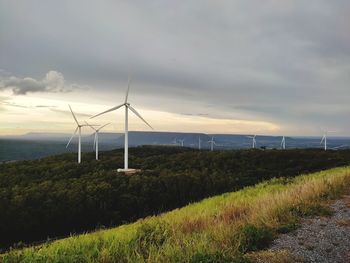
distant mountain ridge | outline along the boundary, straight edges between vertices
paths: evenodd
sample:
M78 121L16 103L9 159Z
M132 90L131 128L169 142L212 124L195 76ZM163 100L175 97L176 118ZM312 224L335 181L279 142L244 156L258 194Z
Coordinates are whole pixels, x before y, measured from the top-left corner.
M28 134L17 136L0 136L0 161L22 160L35 159L67 152L76 152L77 148L77 137L74 138L67 149L66 146L71 134L59 133L28 133ZM213 149L218 150L241 149L247 149L252 147L252 139L246 135L228 134L180 133L182 132L159 132L131 131L129 134L129 147L135 147L145 145L156 145L181 146L183 141L183 147L199 148L199 139L201 143L201 149L210 149L210 144L208 141L213 137L216 144ZM124 133L105 133L101 132L99 135L99 149L102 151L115 149L124 147ZM286 148L322 148L321 137L286 137ZM257 143L257 148L272 149L277 149L281 148L281 144L282 136L257 135L256 139ZM350 148L350 138L338 137L329 137L328 142L328 149L341 149ZM87 152L93 151L93 136L85 133L82 137L82 151Z

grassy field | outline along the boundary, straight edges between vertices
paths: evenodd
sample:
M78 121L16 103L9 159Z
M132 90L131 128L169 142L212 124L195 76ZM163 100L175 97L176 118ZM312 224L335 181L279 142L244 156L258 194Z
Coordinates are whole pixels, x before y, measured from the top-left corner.
M228 193L201 201L159 216L146 218L135 223L97 232L90 234L75 236L37 247L15 250L0 256L1 262L194 262L252 262L249 252L265 248L274 238L277 234L290 231L296 228L301 217L309 215L329 214L330 212L326 205L327 201L341 196L350 185L350 167L342 167L288 179L281 178L268 181L253 187L248 187L236 192Z

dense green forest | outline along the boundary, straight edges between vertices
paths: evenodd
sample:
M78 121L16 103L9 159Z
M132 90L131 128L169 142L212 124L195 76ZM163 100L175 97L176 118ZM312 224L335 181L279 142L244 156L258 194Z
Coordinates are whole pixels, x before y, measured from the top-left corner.
M292 150L283 151L279 150L245 150L209 152L177 147L159 147L146 146L130 149L130 163L133 168L141 168L141 172L131 175L120 174L115 171L123 165L123 150L117 150L101 153L101 161L95 161L93 153L82 154L82 164L76 164L76 154L65 154L32 161L22 161L0 165L0 247L5 248L21 241L25 243L92 230L98 228L113 226L179 207L206 197L239 189L273 177L293 177L303 173L350 164L350 151Z

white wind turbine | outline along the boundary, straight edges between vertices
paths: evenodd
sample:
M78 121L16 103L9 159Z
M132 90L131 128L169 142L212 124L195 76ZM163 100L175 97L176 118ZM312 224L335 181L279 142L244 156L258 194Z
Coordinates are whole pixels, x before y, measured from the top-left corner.
M96 160L98 160L98 156L99 152L98 147L98 142L99 144L98 137L99 131L106 126L110 124L110 123L105 124L102 126L96 129L94 126L89 124L90 123L84 122L96 132L93 133L94 137L94 142L93 146L96 152Z
M281 149L285 150L286 148L286 140L284 135L281 142Z
M321 140L320 144L324 143L324 150L327 151L327 139L328 133L329 132L325 131Z
M212 137L211 140L207 141L210 143L210 148L212 152L214 149L214 145L217 145L214 139L214 137Z
M130 76L128 79L128 86L126 94L124 103L107 110L91 117L89 118L94 118L101 115L118 109L122 107L125 107L125 121L124 150L124 169L118 169L118 172L125 172L132 171L132 169L129 169L128 164L128 113L129 109L131 111L138 117L148 126L153 130L153 127L132 107L128 101L128 97L130 86Z
M81 163L81 128L86 126L88 126L83 124L83 125L79 123L70 105L68 105L72 114L73 118L77 125L77 126L71 137L66 146L66 148L68 147L71 141L77 132L78 130L78 163Z
M256 147L257 142L256 141L256 136L258 135L253 135L255 136L245 136L248 138L252 139L252 148L255 149Z
M180 139L178 140L182 148L183 146L184 148L184 143L185 139Z
M198 149L201 150L201 139L199 135L198 140Z

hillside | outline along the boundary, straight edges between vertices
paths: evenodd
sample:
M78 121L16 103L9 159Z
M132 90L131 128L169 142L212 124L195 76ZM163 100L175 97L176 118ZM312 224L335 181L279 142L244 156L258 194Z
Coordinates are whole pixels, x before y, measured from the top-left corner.
M147 147L130 148L130 165L143 171L130 176L116 173L116 169L123 165L123 149L100 153L101 161L95 161L93 152L83 154L82 165L76 164L76 154L65 154L34 161L24 161L0 165L0 248L5 249L17 242L16 247L33 242L94 230L100 228L111 227L137 220L137 219L171 210L208 197L237 190L249 185L253 185L262 181L283 176L292 178L300 174L350 164L350 151L290 150L286 151L272 150L267 151L255 150L226 151L210 152L177 147Z
M338 197L350 188L350 167L344 167L296 177L292 179L282 178L262 183L254 187L248 187L242 190L213 197L161 215L140 220L135 223L108 230L67 238L59 241L21 250L15 250L1 256L4 262L193 262L252 262L258 256L250 257L249 252L259 250L266 247L278 234L287 232L297 227L301 217L308 215L329 214L329 210L324 202ZM278 262L278 255L270 254L269 256Z

